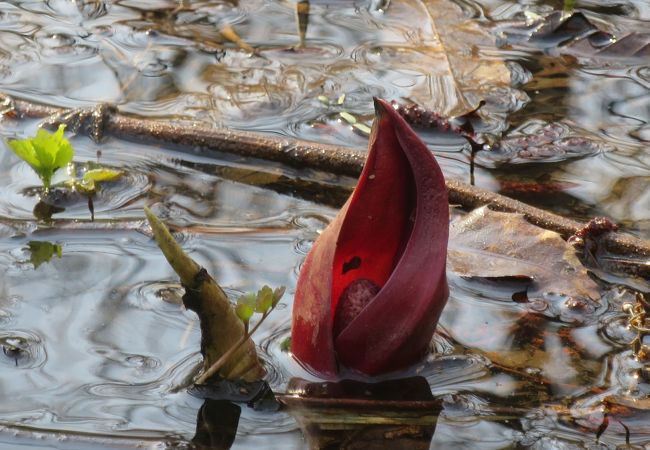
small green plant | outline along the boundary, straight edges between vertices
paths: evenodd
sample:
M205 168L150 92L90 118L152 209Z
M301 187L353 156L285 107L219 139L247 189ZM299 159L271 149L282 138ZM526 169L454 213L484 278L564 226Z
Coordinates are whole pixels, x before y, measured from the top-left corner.
M15 154L29 164L41 179L46 192L50 189L52 178L56 171L64 167L68 167L69 179L65 180L62 184L67 187L87 195L96 193L97 183L114 180L122 175L122 171L100 167L91 169L84 172L81 178L75 177L75 167L72 162L74 151L70 143L64 136L65 125L60 125L55 134L39 128L35 137L18 140L8 140L8 145Z
M274 290L265 284L257 293L250 293L240 296L237 302L236 311L237 315L244 324L247 334L249 330L249 321L255 313L262 314L262 317L254 329L250 334L261 324L275 307L284 294L285 290L284 285Z
M64 138L63 134L65 129L65 125L60 125L58 129L54 134L39 128L35 137L18 140L9 140L8 145L15 154L29 164L41 179L45 190L49 190L54 173L61 168L65 167L72 161L73 155L73 149L68 140Z
M254 333L275 308L284 294L286 289L284 286L274 289L265 284L257 293L248 293L240 296L235 307L235 311L240 320L244 323L245 331L244 335L210 367L196 380L197 384L205 383L212 375L216 374L219 370L228 360ZM262 314L260 318L252 329L249 329L250 320L255 313Z
M98 188L98 183L117 179L122 175L123 171L101 167L86 164L86 169L78 179L76 167L72 161L74 154L73 148L69 142L64 136L65 125L60 125L55 134L39 128L35 137L18 140L10 140L6 143L14 153L30 165L42 181L44 190L43 195L36 207L34 214L39 218L45 218L49 220L54 212L59 212L64 209L55 204L50 190L55 172L64 167L68 168L68 179L62 182L61 186L70 191L79 193L87 196L89 210L94 221L94 215L93 196Z

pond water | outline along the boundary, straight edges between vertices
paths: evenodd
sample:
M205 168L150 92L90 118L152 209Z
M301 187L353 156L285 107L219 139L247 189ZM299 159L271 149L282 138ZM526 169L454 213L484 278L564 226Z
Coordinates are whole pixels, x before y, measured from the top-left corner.
M421 134L437 155L445 174L581 220L605 214L635 235L650 239L650 66L647 58L604 58L562 50L542 51L539 43L509 40L507 31L532 13L543 15L562 8L561 2L458 1L312 2L304 48L299 43L294 2L263 0L194 2L176 11L179 1L1 1L0 6L0 91L21 98L70 108L110 101L124 113L166 120L183 120L362 148L368 143L362 127L353 128L345 113L370 126L373 96L414 100L430 109L452 114L461 102L487 99L481 131L512 136L559 123L564 133L589 139L597 150L579 158L499 163L478 154L473 168L465 141L423 130ZM190 448L202 401L183 390L200 363L198 317L180 305L181 287L150 236L142 209L147 204L172 227L183 246L233 297L266 284L289 288L282 303L255 335L273 390L283 393L291 377L312 378L280 346L289 335L292 297L300 265L316 236L334 216L354 179L192 149L128 142L109 136L100 144L78 135L72 139L76 162L95 161L127 171L125 177L104 187L95 198L93 222L85 202L71 203L48 222L34 219L39 178L4 146L0 153L0 345L0 448ZM614 448L628 441L637 446L650 442L650 431L643 415L612 419L604 430L601 400L606 396L644 397L645 384L637 379L639 365L628 344L633 338L620 305L635 299L624 278L603 282L600 306L577 317L535 311L510 299L520 287L465 279L449 273L451 294L434 341L435 353L406 373L423 375L444 405L431 445L436 448ZM507 69L508 83L497 77L495 68L479 83L459 69L454 78L468 98L458 101L436 47L430 10L438 4L456 12L457 19L439 18L440 33L456 20L479 27L482 37L470 45L469 58ZM243 406L233 449L299 449L307 447L296 421L286 412L259 412ZM645 1L622 0L606 8L589 0L575 2L592 22L618 36L648 30L650 8ZM33 136L38 122L5 118L0 124L2 138ZM36 242L60 245L61 255L40 264L34 260Z

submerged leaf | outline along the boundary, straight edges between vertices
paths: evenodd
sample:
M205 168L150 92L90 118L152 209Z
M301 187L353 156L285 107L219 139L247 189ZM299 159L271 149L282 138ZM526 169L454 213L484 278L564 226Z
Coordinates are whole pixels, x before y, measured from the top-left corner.
M44 263L48 262L55 256L61 259L62 253L62 245L53 243L46 241L30 241L28 244L28 248L30 252L30 261L34 266L35 269Z
M518 278L528 280L530 284L527 291L528 299L546 299L553 295L567 297L567 302L582 302L595 303L599 298L599 289L577 257L574 248L563 240L559 234L530 224L519 214L498 212L482 207L452 223L450 230L450 239L448 261L450 269L459 275L465 277L496 278Z
M572 125L558 122L550 123L545 123L541 121L531 121L514 130L488 150L478 152L475 157L475 164L485 167L497 167L503 165L547 162L555 162L584 157L611 150L611 148L594 136L590 136L585 130L578 130Z
M82 179L87 182L91 181L95 182L112 181L118 178L123 175L123 172L119 170L104 168L98 168L96 169L92 169L85 172Z
M446 117L460 116L474 110L482 100L494 90L499 88L511 90L511 75L503 60L496 58L487 58L481 55L482 49L491 46L495 48L495 39L490 33L479 27L476 21L468 20L458 5L448 0L425 0L413 7L419 10L412 15L427 19L428 23L422 24L415 22L413 28L419 26L419 37L422 42L418 53L412 52L412 60L408 61L419 73L424 64L427 67L425 81L417 85L409 96L411 100L429 110L435 111Z

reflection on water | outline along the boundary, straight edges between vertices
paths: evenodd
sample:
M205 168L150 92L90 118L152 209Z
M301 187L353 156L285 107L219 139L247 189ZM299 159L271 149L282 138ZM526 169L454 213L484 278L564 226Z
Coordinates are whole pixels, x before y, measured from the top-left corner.
M108 138L100 145L76 136L76 159L126 169L126 177L100 190L95 200L95 223L91 223L85 202L72 202L49 223L34 221L36 175L5 148L0 153L0 306L0 448L86 448L103 447L186 448L197 432L197 417L207 417L212 407L183 390L200 363L198 319L179 304L179 284L147 233L141 207L149 204L171 227L184 247L222 283L232 298L265 285L287 285L289 295L255 335L274 390L284 392L291 378L313 379L281 347L289 335L291 296L300 265L312 242L340 206L355 180L226 155L209 158L193 150L162 149ZM369 123L373 95L403 99L418 91L437 57L422 50L424 27L431 25L418 1L394 1L384 14L372 9L373 2L312 2L305 48L298 49L293 3L263 0L194 2L183 10L176 1L48 1L0 2L0 89L24 97L70 107L112 101L125 112L171 120L179 118L361 147L366 139L339 120L342 111ZM638 384L639 363L628 350L632 335L620 306L634 300L621 279L603 287L602 305L577 320L512 302L520 287L450 277L451 296L433 343L435 354L398 376L423 376L443 407L431 445L441 448L566 447L594 446L604 415L598 408L605 397L621 411L620 399L644 395ZM510 125L514 130L566 128L571 136L588 134L602 145L577 158L511 165L479 164L475 172L477 183L581 219L605 213L639 235L650 236L650 157L647 149L650 96L647 62L606 66L595 60L546 55L533 48L505 43L500 49L479 45L472 49L476 58L505 59L519 87L490 92L486 113L494 130ZM302 449L305 445L296 422L287 412L271 413L227 406L239 420L233 448ZM486 0L458 2L467 16L485 24L522 19L524 11L549 12L550 5ZM647 28L650 11L644 2L628 1L606 12L588 0L580 3L598 23L611 22L615 32ZM447 175L469 180L469 158L462 142L425 132ZM623 423L630 427L632 442L648 441L647 424L618 415L599 438L607 447L625 443ZM36 265L31 259L30 241L60 244L62 255ZM36 123L4 120L0 132L4 138L33 135ZM254 55L222 31L227 25L258 52ZM336 99L345 92L343 105L325 104L317 96ZM199 434L215 432L214 427L199 427ZM221 445L233 436L221 433Z

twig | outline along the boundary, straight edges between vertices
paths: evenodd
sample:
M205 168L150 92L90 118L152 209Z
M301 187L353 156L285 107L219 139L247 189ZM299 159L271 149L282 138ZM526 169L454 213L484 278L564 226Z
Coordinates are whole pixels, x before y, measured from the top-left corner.
M105 121L105 130L119 137L147 141L156 141L200 148L206 151L216 151L280 162L294 167L317 169L342 175L357 176L362 169L365 159L365 153L353 149L288 138L270 136L262 134L228 129L209 128L193 122L176 123L132 117L113 112ZM446 180L450 203L460 205L467 210L488 204L494 210L522 213L528 221L543 228L558 232L566 239L580 231L586 224L565 218L507 197L452 179ZM606 250L625 256L650 257L650 242L618 232L608 232L599 239ZM41 118L64 114L70 110L13 99L6 97L6 114L13 114L19 117L30 117ZM650 266L650 261L641 261L641 265Z

